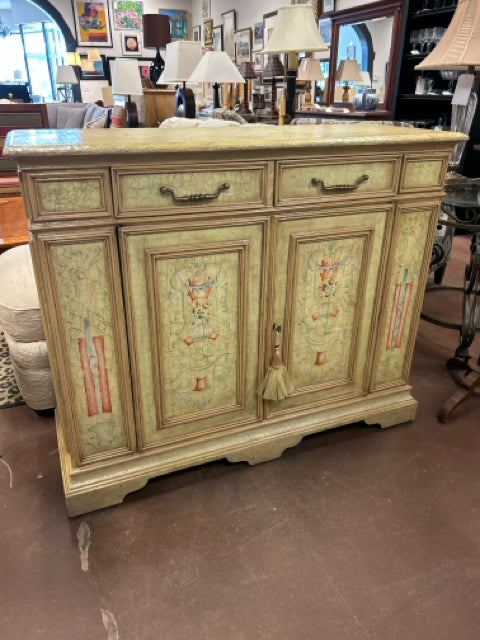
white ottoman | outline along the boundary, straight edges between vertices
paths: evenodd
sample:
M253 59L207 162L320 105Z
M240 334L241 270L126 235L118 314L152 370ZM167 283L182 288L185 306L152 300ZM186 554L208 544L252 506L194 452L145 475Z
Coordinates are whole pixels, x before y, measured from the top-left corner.
M27 405L36 410L54 409L56 403L44 332L29 245L22 245L8 250L0 255L0 328L3 330L8 347L14 373L18 387Z

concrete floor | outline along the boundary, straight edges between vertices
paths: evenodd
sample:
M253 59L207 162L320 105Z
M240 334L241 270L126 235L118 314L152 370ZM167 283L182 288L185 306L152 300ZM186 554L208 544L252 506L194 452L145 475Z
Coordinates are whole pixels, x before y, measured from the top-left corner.
M472 398L456 411L446 425L436 419L442 403L457 388L444 364L459 342L457 332L421 321L410 382L420 407L414 422L384 430L357 424L310 437L277 460L253 467L220 461L151 481L145 489L128 496L122 505L68 520L65 511L53 418L41 418L26 406L0 410L0 523L0 637L5 640L42 638L52 640L301 640L478 640L480 633L480 395ZM468 253L468 237L456 237L455 248L445 281L460 283ZM448 310L459 306L442 297L427 302ZM90 532L90 546L82 554L77 534Z

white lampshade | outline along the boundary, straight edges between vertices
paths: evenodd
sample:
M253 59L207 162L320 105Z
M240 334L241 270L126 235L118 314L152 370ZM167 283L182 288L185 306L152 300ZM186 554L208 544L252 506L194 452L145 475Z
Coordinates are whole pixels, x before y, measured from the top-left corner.
M81 60L80 53L76 52L67 52L67 64L69 65L76 66L80 66L81 64Z
M360 74L362 78L362 82L358 84L361 84L367 87L371 87L372 83L371 77L368 71L360 71Z
M112 77L112 90L114 95L142 95L143 92L138 64L136 59L118 58L114 61Z
M189 78L189 82L202 83L245 83L244 79L228 55L225 51L207 51L203 56Z
M336 73L336 80L346 82L351 81L359 83L363 82L359 66L357 60L353 59L345 59L341 61Z
M187 82L200 61L202 57L202 46L200 42L188 41L175 41L166 45L165 64L164 70L156 84L167 84L172 83Z
M313 81L325 78L320 65L320 60L305 57L301 59L297 75L298 80L304 80Z
M75 73L72 67L67 65L61 65L57 67L56 78L56 84L78 84L79 82Z
M463 69L480 66L480 2L476 0L459 0L455 13L445 33L437 45L422 62L416 65L415 69L423 70L448 69Z
M312 6L307 4L293 4L279 7L275 23L272 34L268 40L267 45L263 50L264 53L298 52L301 51L323 51L329 48L323 39L316 23Z

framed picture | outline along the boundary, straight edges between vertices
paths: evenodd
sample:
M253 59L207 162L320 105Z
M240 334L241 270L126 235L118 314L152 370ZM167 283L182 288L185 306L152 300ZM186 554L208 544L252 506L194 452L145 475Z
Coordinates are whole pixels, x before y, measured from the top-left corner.
M201 42L201 26L199 25L195 26L194 26L192 30L192 35L193 41L197 42Z
M142 28L143 2L139 0L114 0L112 7L114 29L120 30L124 29L131 30L141 30Z
M213 19L207 19L203 24L203 43L205 47L212 47L213 43Z
M253 50L258 50L263 48L263 23L255 23L253 30Z
M189 39L190 33L190 18L188 10L166 9L159 9L159 13L162 14L168 15L170 19L171 29L171 37L173 40L184 39Z
M235 58L235 41L236 19L236 13L234 9L228 11L221 14L222 19L223 31L224 49L229 56L234 62Z
M254 52L253 55L253 64L255 71L262 71L263 69L263 53L259 52Z
M223 28L222 24L217 26L213 27L213 50L216 51L223 51Z
M205 21L211 17L211 0L201 0L202 18L203 21Z
M269 38L272 34L276 19L277 15L277 11L274 11L263 15L263 49L267 46ZM263 66L266 66L268 62L268 54L264 54L264 59Z
M252 34L252 29L248 27L235 32L235 61L238 66L243 62L251 62Z
M315 20L316 22L318 19L318 1L320 0L291 0L291 4L307 4L311 6L312 6L314 14Z
M113 47L112 41L110 24L109 5L108 0L95 0L94 2L81 0L73 0L73 10L77 41L77 45L85 47Z
M324 40L327 45L331 46L332 34L332 22L331 18L321 18L319 21L319 27L320 33Z
M142 52L141 39L140 34L136 34L130 33L131 34L122 33L121 36L122 50L122 54L125 55L140 56Z
M107 74L106 63L106 59L104 55L100 55L102 59L97 61L93 61L93 70L84 70L80 64L80 80L104 80L108 79ZM82 63L88 60L88 53L80 53L80 59Z
M331 12L335 10L335 0L322 0L323 4L322 11L324 13Z
M142 79L142 84L146 87L146 81L150 82L150 67L154 59L154 58L140 57L136 59L139 68L139 72ZM107 79L111 82L113 67L116 57L107 57L105 64L105 72Z

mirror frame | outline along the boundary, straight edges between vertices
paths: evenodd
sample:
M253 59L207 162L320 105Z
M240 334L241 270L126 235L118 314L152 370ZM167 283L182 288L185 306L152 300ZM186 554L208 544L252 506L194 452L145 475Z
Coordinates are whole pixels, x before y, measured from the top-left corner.
M402 38L404 15L404 4L402 0L381 0L377 2L340 11L328 15L332 21L332 38L330 60L330 75L328 83L327 105L334 105L335 75L338 63L338 49L340 26L379 17L393 17L392 38L389 67L385 85L385 95L384 102L378 105L377 110L385 116L392 113L396 80L398 69L399 55Z

